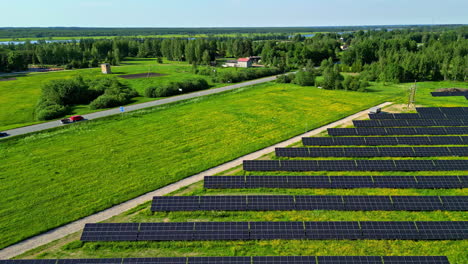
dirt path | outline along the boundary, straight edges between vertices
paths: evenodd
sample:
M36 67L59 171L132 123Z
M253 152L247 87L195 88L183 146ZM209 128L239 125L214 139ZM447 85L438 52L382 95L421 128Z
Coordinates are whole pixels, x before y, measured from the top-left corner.
M0 259L8 259L40 246L64 237L70 234L80 231L86 223L100 222L129 210L145 202L152 200L153 196L158 196L165 195L181 188L202 180L204 176L216 174L238 166L242 164L243 160L250 160L259 158L267 154L275 151L275 148L288 146L299 141L304 137L310 137L321 133L325 131L329 128L335 127L349 122L363 115L367 114L368 110L365 110L352 115L332 123L310 131L287 140L244 156L189 177L182 180L159 189L148 193L100 212L81 219L57 228L37 236L30 238L1 250L0 251ZM388 102L378 105L378 107L383 107L392 104Z

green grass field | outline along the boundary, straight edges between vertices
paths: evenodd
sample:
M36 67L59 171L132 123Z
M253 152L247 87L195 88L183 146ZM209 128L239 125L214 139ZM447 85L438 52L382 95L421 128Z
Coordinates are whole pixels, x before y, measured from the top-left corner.
M267 83L222 94L194 99L187 102L134 112L119 116L81 123L44 132L3 140L0 145L0 180L0 196L5 198L0 205L1 248L52 228L88 215L227 161L320 126L385 101L398 99L402 95L402 88L376 86L374 92L366 93L321 90L315 88Z

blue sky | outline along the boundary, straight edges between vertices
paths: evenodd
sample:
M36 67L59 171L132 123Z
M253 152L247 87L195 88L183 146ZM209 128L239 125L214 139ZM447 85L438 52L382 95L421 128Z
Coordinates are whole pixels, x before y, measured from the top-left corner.
M320 0L178 0L0 0L2 11L0 17L0 27L63 26L98 27L228 27L283 26L321 26L354 25L419 24L468 24L468 0Z

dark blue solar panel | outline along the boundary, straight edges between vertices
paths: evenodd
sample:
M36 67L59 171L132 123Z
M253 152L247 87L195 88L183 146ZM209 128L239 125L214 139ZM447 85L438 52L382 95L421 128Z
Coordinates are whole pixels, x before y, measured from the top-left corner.
M247 200L246 196L200 196L200 210L204 210L207 211L211 210L218 211L240 211L247 210Z
M263 239L305 239L305 234L303 222L250 222L250 239L256 239L254 240Z
M331 184L328 176L288 176L287 179L288 184L288 188L331 188Z
M122 258L114 258L104 259L100 258L102 259L59 259L57 263L58 264L122 264Z
M261 211L268 210L294 210L295 207L294 202L294 196L281 196L273 195L275 196L269 195L260 195L256 196L247 196L247 210L257 210Z
M287 177L283 176L246 176L246 185L245 183L246 188L286 188L289 186L288 182Z
M330 176L331 184L332 187L335 188L347 189L354 188L371 188L375 185L374 184L371 177L369 176Z
M396 210L417 211L422 211L427 210L425 211L443 210L442 204L438 196L392 196L393 203Z
M166 257L164 258L125 258L121 264L186 264L187 260L185 257L168 258Z
M247 222L195 222L194 240L249 240L249 223Z
M306 236L309 239L358 239L362 238L362 233L360 230L358 222L305 222Z
M192 240L193 238L194 223L141 223L140 227L140 231L138 234L138 241L147 241L184 240Z
M468 239L468 221L433 221L421 222L417 221L419 222L415 222L418 228L419 234L420 239L431 240L439 240L448 239L452 240L459 239Z
M189 257L188 260L187 264L251 264L251 257Z
M443 204L443 208L444 210L463 211L467 211L468 209L468 196L440 196L440 198Z
M230 188L241 189L246 187L245 184L245 177L243 176L205 176L204 179L204 188L215 189L223 189Z
M450 264L447 258L448 257L442 256L383 256L383 263L386 264Z
M295 202L296 210L344 210L344 204L341 196L295 196Z
M418 232L416 225L412 222L397 222L399 221L384 222L374 221L376 222L368 221L360 222L361 229L363 233L363 238L368 239L393 239L397 240L406 239L419 239Z
M138 231L139 223L103 223L95 224L89 223L91 224L86 224L81 237L81 241L133 241L137 240L137 235Z
M385 210L394 210L393 206L389 196L343 196L345 207L346 210L359 211L380 210L384 211Z
M376 188L416 188L417 184L417 183L414 176L373 176L374 186Z
M319 264L383 264L382 261L381 257L377 256L318 256L317 259Z
M458 176L415 176L418 183L418 188L434 189L437 188L461 188L462 186Z
M315 257L313 256L267 256L265 257L253 257L253 264L315 264L316 262Z

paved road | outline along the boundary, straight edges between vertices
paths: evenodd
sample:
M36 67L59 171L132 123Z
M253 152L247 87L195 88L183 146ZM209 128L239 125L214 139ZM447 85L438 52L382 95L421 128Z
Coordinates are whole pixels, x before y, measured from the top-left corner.
M11 258L30 250L64 237L68 235L79 231L83 229L86 223L93 223L100 222L120 214L148 201L151 201L154 196L160 196L165 195L197 182L203 180L204 176L214 175L238 166L242 164L243 160L250 160L257 159L265 155L275 151L275 148L286 147L301 140L304 137L310 137L321 133L330 128L345 124L363 115L367 114L368 110L365 110L352 115L345 118L313 130L274 145L238 158L229 162L225 163L179 181L164 187L148 193L128 201L105 210L57 228L0 250L0 259L6 259ZM378 105L378 107L383 107L392 104L388 102Z
M271 76L273 77L268 77L245 82L233 85L197 92L176 96L154 101L138 104L133 105L125 106L125 112L128 112L138 110L145 108L157 106L166 104L198 97L213 94L219 93L243 87L267 82L275 80L277 76ZM59 121L52 121L48 122L4 131L10 135L3 138L9 138L12 136L16 136L48 129L63 126ZM112 109L94 113L83 115L85 119L89 120L113 115L120 114L120 108Z

